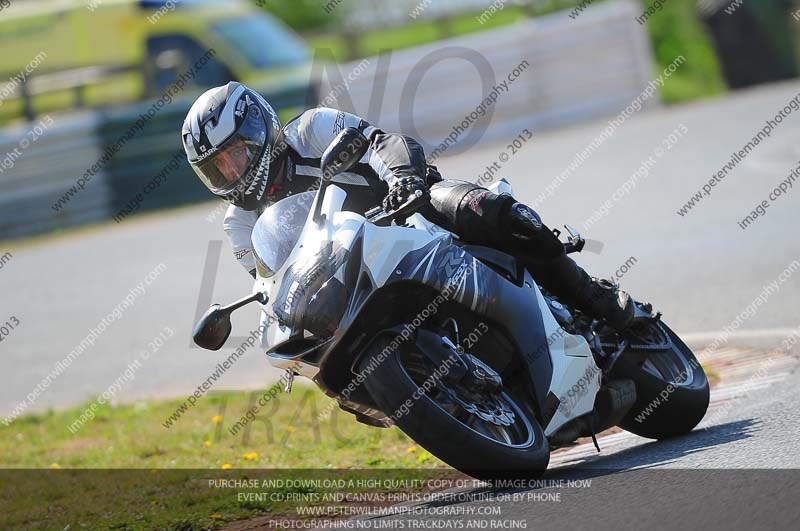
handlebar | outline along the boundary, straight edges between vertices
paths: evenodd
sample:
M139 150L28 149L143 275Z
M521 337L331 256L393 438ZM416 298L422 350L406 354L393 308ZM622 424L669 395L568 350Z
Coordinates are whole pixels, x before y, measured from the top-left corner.
M387 212L380 207L376 207L370 210L365 213L366 218L372 223L377 226L389 226L394 221L398 219L404 219L416 212L430 203L430 194L427 192L417 191L416 194L395 210Z

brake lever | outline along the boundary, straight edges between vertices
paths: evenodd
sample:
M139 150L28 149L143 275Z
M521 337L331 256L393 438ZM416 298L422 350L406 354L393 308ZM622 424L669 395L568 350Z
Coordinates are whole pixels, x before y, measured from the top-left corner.
M377 226L389 226L393 220L402 218L406 218L416 212L423 207L428 204L430 200L430 196L429 192L423 192L418 190L416 194L395 210L388 212L384 212L378 209L378 214L372 217L369 216L369 213L377 209L373 209L367 213L368 220Z

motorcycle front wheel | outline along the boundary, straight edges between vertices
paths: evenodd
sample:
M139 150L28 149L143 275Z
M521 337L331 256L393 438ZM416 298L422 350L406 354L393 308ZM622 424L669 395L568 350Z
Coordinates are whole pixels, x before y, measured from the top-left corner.
M390 350L393 336L379 336L369 346L359 365L362 374L367 374L364 384L375 403L400 429L426 450L451 466L477 479L492 479L514 477L533 478L543 474L549 464L549 445L543 431L529 407L506 390L491 392L471 389L447 382L437 367L411 345L406 348Z

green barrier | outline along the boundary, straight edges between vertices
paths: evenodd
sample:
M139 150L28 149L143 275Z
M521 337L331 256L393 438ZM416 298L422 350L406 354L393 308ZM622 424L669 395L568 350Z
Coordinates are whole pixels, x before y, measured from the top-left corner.
M794 40L795 36L791 21L792 0L745 0L739 4L725 0L701 15L713 38L719 55L726 81L731 88L741 88L763 83L793 78L799 74Z
M0 131L0 238L11 238L52 231L86 223L110 220L120 222L140 212L210 200L212 197L187 164L180 141L180 132L185 115L195 96L187 95L157 108L153 101L100 111L91 111L71 116L41 115L34 121ZM312 106L317 96L315 87L305 85L264 95L280 113L292 112Z

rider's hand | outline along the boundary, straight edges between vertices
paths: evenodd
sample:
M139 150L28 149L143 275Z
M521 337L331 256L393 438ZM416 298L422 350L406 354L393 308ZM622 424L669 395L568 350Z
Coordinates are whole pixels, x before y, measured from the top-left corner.
M385 211L395 210L403 204L418 191L425 192L429 189L421 178L414 176L407 176L399 179L390 189L383 201L383 207Z

